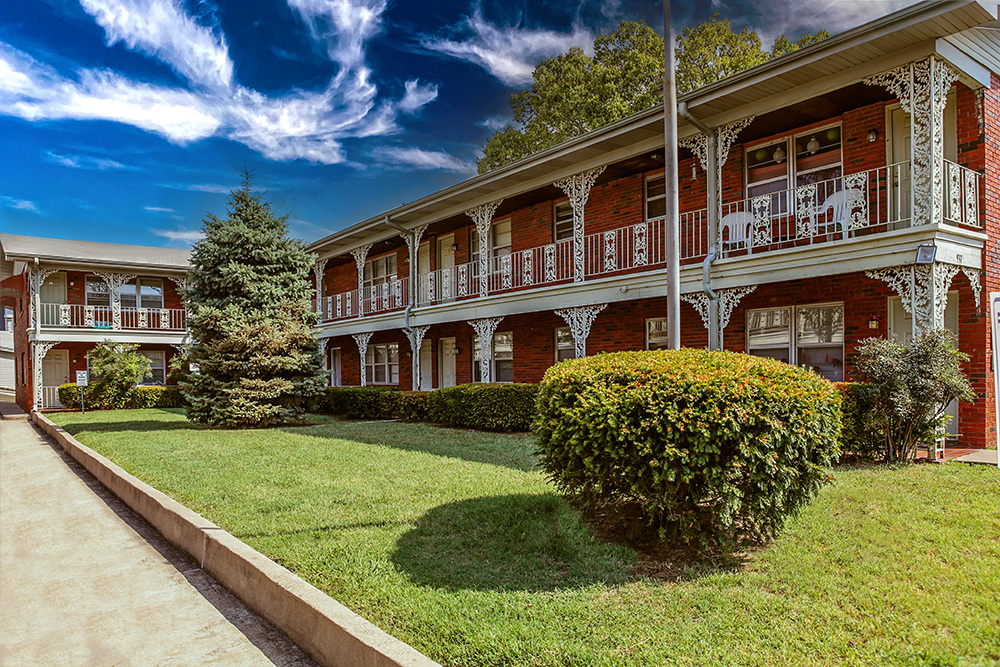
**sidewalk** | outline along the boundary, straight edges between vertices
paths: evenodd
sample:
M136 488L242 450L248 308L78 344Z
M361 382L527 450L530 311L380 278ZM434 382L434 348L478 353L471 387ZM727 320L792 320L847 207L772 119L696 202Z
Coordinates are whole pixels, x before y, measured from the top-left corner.
M316 665L285 637L253 613L121 503L28 422L8 419L0 423L0 665L273 665L303 667Z

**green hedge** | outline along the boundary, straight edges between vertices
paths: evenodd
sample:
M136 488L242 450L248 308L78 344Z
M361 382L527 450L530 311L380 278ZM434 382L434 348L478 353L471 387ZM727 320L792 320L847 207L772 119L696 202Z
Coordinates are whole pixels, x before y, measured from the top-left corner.
M408 421L427 421L428 417L428 397L431 392L423 391L400 391L391 395L392 413L396 418Z
M490 431L528 431L536 413L535 403L539 387L532 384L495 383L491 384L468 384L434 390L427 397L427 408L430 421L448 425Z
M131 389L125 396L121 396L112 386L101 383L91 383L84 389L85 410L99 410L125 408L171 408L184 406L183 394L174 386L138 386ZM60 386L58 390L59 399L63 406L70 409L80 409L80 389L76 384L68 383Z
M546 371L539 394L536 427L543 467L559 487L590 508L637 507L661 538L703 548L762 542L773 534L829 479L826 469L837 457L841 425L840 396L832 384L811 372L773 360L732 353L685 349L673 351L604 354L559 364Z
M327 387L326 392L326 400L322 411L335 415L342 415L350 419L363 420L374 420L393 419L393 403L391 394L398 393L394 387Z
M841 394L842 402L842 423L841 442L842 458L846 460L859 461L877 461L885 458L885 445L883 435L869 417L873 404L874 398L869 387L862 383L841 382L833 384Z

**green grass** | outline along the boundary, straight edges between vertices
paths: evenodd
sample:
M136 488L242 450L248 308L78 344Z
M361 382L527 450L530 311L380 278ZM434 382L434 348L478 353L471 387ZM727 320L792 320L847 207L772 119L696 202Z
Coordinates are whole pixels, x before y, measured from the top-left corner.
M192 428L178 411L148 410L53 415L54 419L88 445L220 525L394 635L446 665L1000 665L1000 476L994 468L962 465L840 468L836 480L767 548L753 554L742 569L688 568L667 581L637 575L633 551L598 540L534 467L531 436L473 433L418 424L329 422L309 427L225 432Z

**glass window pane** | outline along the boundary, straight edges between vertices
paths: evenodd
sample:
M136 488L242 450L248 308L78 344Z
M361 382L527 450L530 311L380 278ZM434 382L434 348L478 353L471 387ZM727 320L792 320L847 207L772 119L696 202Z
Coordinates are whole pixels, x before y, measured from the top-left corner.
M110 306L110 295L108 287L104 281L97 277L88 277L86 283L86 294L85 296L87 305L102 306Z
M513 359L513 336L512 332L503 332L494 334L494 359Z
M790 324L791 320L790 308L750 311L747 315L748 346L752 349L761 346L773 346L782 345L788 347L791 342ZM784 357L788 356L786 351Z
M665 196L665 177L661 174L660 176L652 177L646 181L647 193L647 198L652 198L660 196Z
M140 289L141 307L146 308L163 308L163 291L162 280L156 279L141 279L140 284Z
M394 276L397 271L397 257L395 253L386 256L386 265L385 274L388 276Z
M647 321L646 341L648 350L668 349L668 340L667 323L666 318L654 318Z
M390 363L398 363L398 344L394 343L390 343L387 347L388 353L388 359Z
M387 353L386 346L382 345L375 345L374 348L374 363L377 365L384 365L387 361Z
M496 360L495 369L496 376L493 381L500 382L513 382L513 360Z
M788 363L790 363L788 349L786 348L777 348L773 349L758 349L749 351L750 355L755 356L769 358Z
M136 280L132 279L121 287L119 294L120 294L121 306L124 308L135 308L137 305Z
M799 364L803 365L829 380L834 381L843 381L843 349L841 345L814 347L801 349L799 353Z
M374 383L384 383L386 380L386 366L381 364L377 364L373 367L374 369Z
M573 218L572 209L569 202L561 202L555 205L554 221L554 236L556 241L571 238L573 233Z
M844 310L842 305L834 305L830 306L803 306L798 308L798 345L803 345L832 343L842 344L844 339Z

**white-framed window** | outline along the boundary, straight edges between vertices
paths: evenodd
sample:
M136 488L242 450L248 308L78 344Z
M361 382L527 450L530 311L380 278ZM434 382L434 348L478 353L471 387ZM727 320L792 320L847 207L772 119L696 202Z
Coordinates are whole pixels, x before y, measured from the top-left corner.
M493 351L491 369L491 377L493 382L513 382L513 332L496 332L493 338ZM474 334L472 343L473 351L472 372L473 382L482 382L480 363L480 341L478 336Z
M166 374L165 351L153 351L139 350L140 354L150 359L151 363L152 376L143 380L142 384L147 385L165 385Z
M365 262L363 285L365 294L370 294L370 288L376 286L395 281L397 277L397 254L394 252L368 260Z
M553 238L554 242L572 238L573 234L573 210L568 200L562 202L558 202L553 205Z
M85 297L85 304L93 306L110 306L110 291L106 282L98 276L87 276L86 280Z
M159 278L137 278L129 281L121 287L119 292L122 308L135 308L160 309L164 307L163 288L163 280ZM98 276L88 276L86 280L85 299L86 305L101 306L111 306L111 294L107 284Z
M645 348L648 350L660 350L669 348L668 340L667 319L665 318L650 318L646 320L645 327Z
M645 178L645 220L651 220L664 217L666 213L666 200L665 177L663 173Z
M771 358L809 368L825 378L834 381L844 381L844 307L842 302L752 310L747 312L746 321L747 351L751 355Z
M512 238L511 223L510 219L495 221L491 228L491 243L492 249L490 266L492 271L499 270L498 258L511 255ZM480 256L479 234L473 227L471 234L472 264L472 271L474 276L478 276Z
M838 180L842 175L841 125L835 124L813 129L803 133L761 143L748 145L745 151L745 178L747 199L772 193L771 215L783 215L789 213L789 206L795 204L789 200L787 192L793 183L797 186L823 182L822 190L816 194L820 202L841 187Z
M399 384L398 343L392 342L381 344L372 344L367 347L365 364L367 385L386 385Z
M555 358L556 362L576 358L575 343L570 327L560 327L555 329Z

